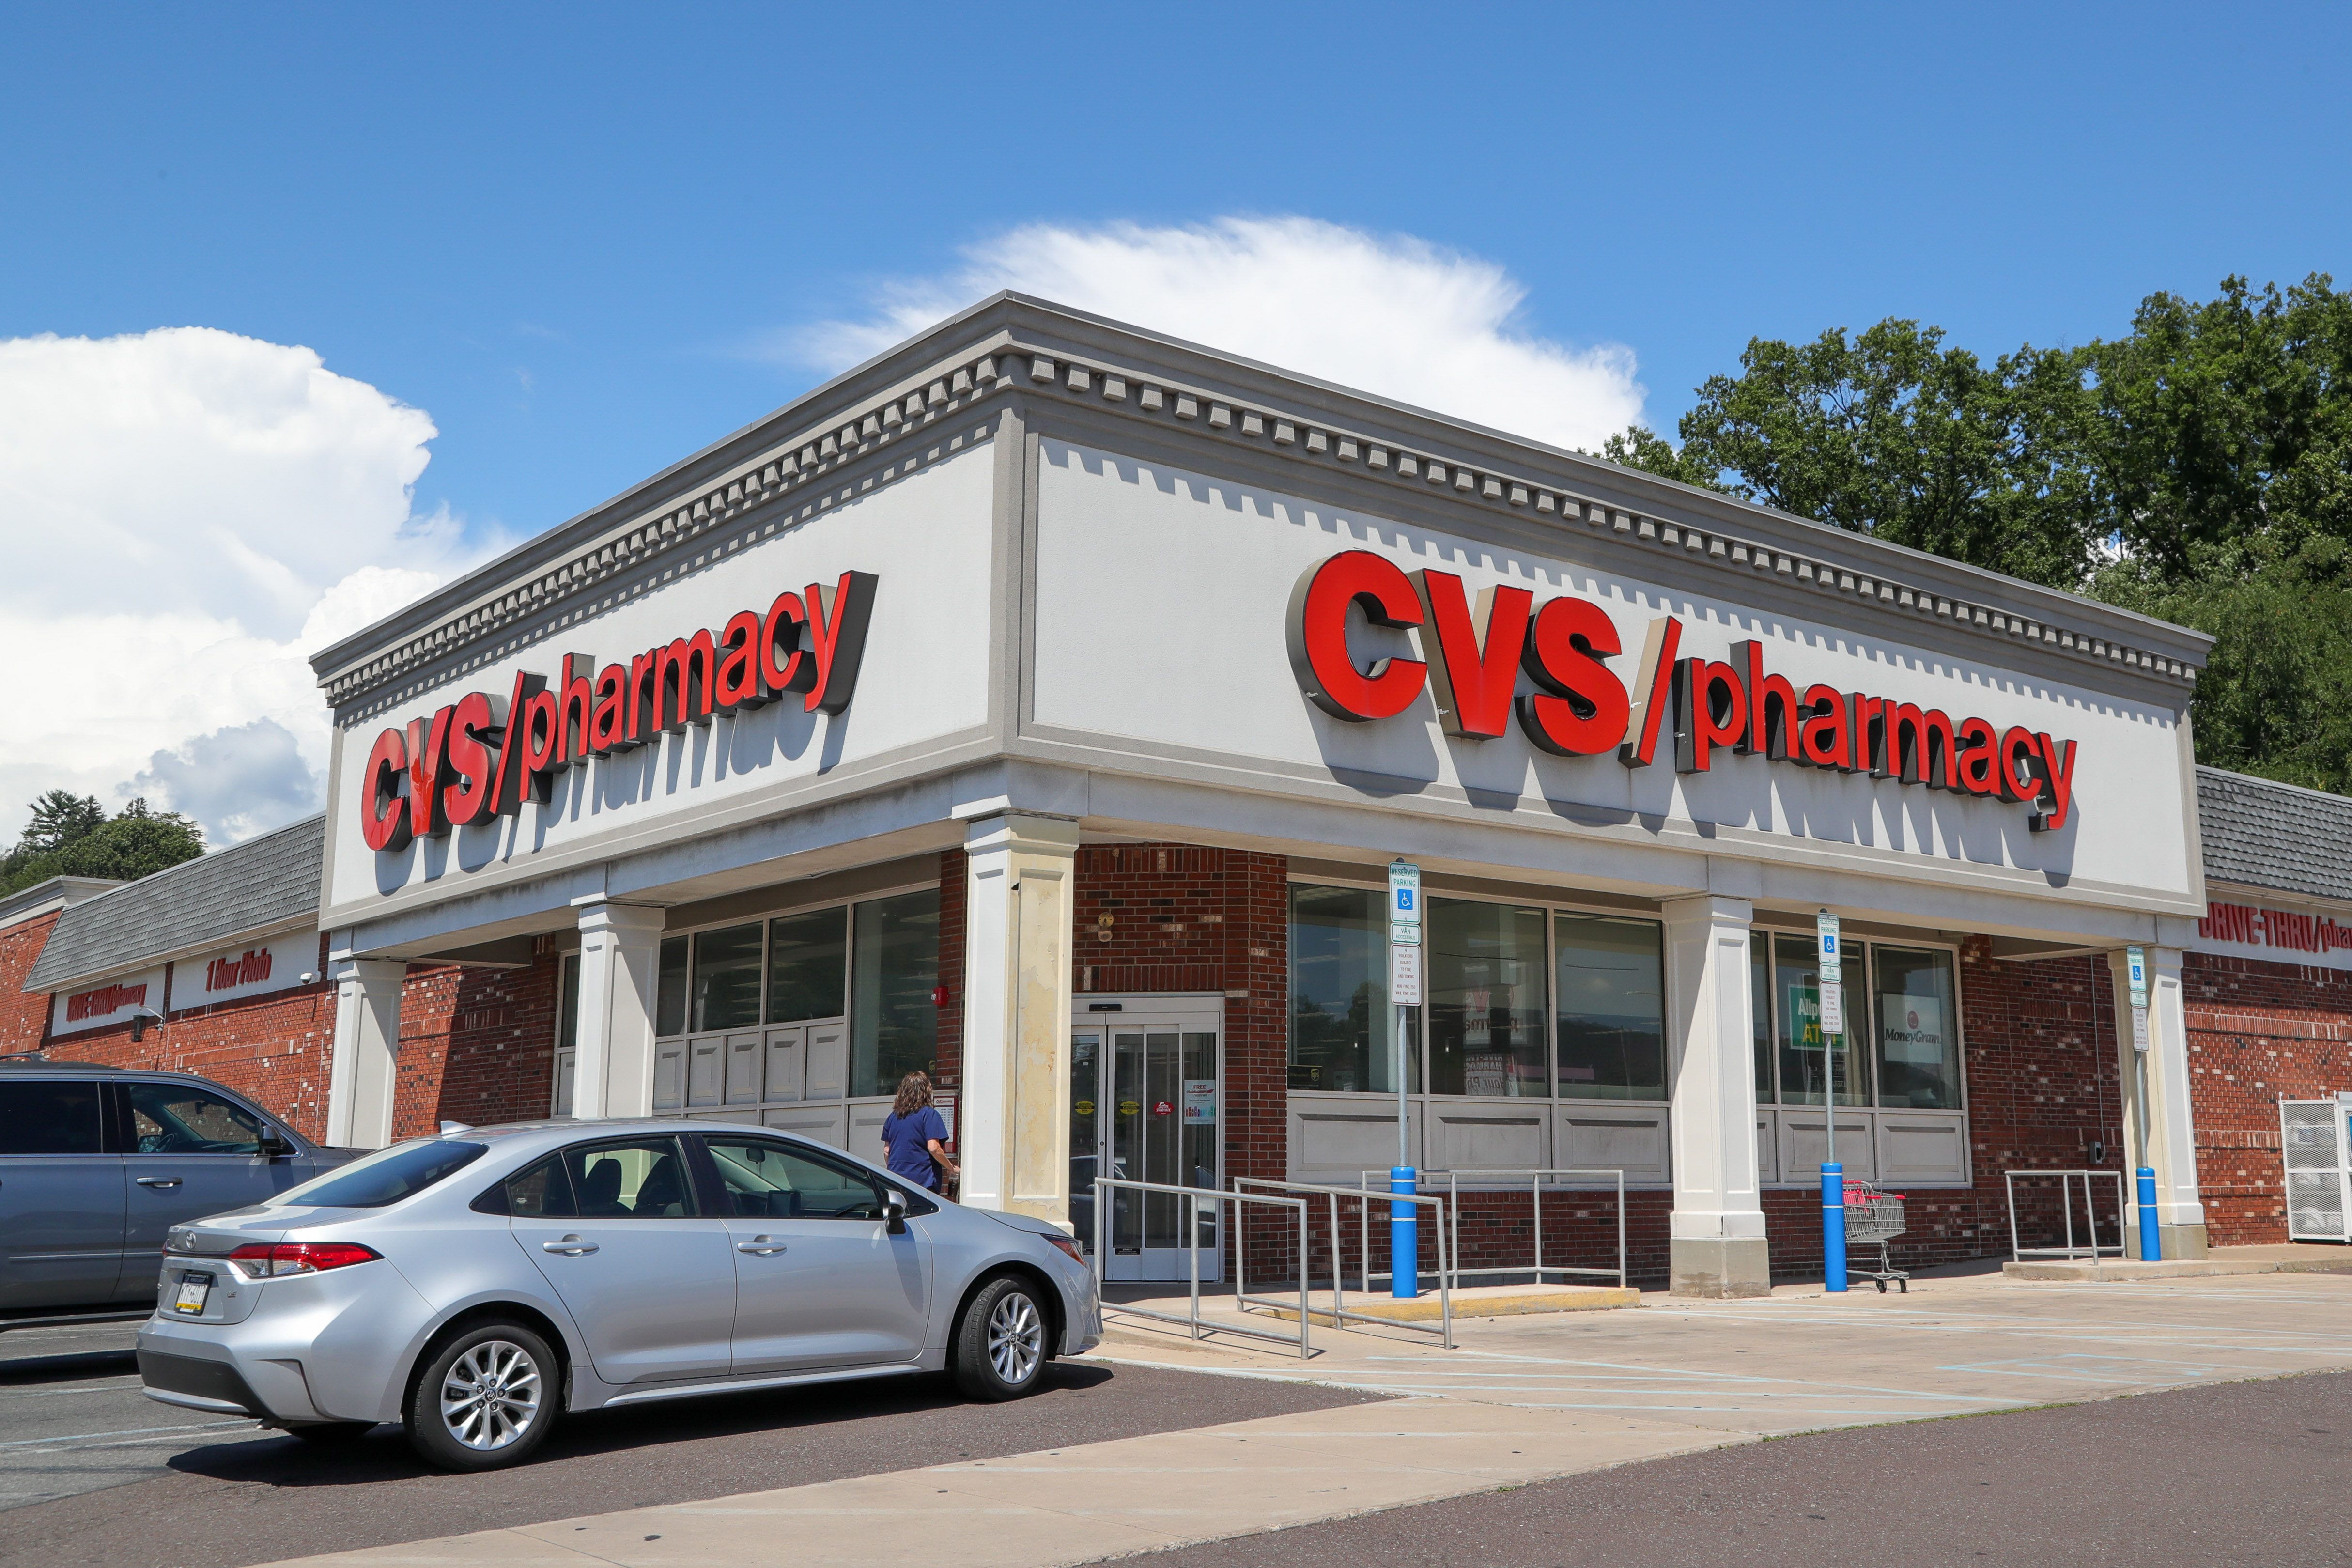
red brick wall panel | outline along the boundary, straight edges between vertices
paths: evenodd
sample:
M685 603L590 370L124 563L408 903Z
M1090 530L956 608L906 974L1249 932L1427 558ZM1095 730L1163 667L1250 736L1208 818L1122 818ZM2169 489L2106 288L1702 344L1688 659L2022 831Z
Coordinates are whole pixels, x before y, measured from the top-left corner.
M194 1073L245 1095L310 1139L323 1140L335 1011L334 989L322 980L310 985L173 1012L163 1025L150 1025L142 1041L133 1042L129 1021L100 1029L69 1035L50 1042L53 1056L110 1066ZM315 968L324 973L324 942Z
M2352 973L2290 963L2191 952L2184 963L2183 984L2200 1181L2212 1245L2267 1244L2286 1241L2277 1100L2326 1097L2352 1088Z
M50 1014L50 998L47 993L26 993L21 987L55 927L60 911L54 911L0 930L0 1053L37 1049L43 1044Z

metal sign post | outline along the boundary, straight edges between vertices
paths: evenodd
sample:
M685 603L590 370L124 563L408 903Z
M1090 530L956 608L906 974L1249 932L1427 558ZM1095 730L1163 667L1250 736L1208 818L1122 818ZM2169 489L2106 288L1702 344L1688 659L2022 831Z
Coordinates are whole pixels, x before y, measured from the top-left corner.
M1843 1033L1841 941L1838 917L1822 910L1817 917L1819 1016L1825 1065L1825 1118L1828 1139L1827 1159L1821 1167L1825 1290L1843 1294L1847 1289L1845 1209L1843 1168L1837 1159L1835 1142L1836 1064Z
M1409 1009L1423 1005L1423 918L1419 867L1399 858L1389 868L1389 918L1390 993L1395 1007L1395 1070L1398 1102L1398 1160L1391 1173L1392 1194L1412 1194L1417 1190L1417 1174L1411 1148L1408 1058ZM1391 1292L1395 1300L1418 1297L1418 1205L1391 1205Z
M2161 1241L2158 1217L2156 1173L2148 1144L2147 1081L2147 1063L2149 1047L2148 996L2145 952L2142 946L2126 947L2127 988L2133 1038L2136 1082L2135 1109L2140 1162L2136 1173L2140 1258L2150 1261L2161 1258Z

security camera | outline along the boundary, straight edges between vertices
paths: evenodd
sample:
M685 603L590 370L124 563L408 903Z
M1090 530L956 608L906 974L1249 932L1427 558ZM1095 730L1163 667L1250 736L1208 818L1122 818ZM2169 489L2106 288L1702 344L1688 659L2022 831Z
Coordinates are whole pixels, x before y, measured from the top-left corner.
M142 1006L134 1010L131 1019L132 1027L131 1037L134 1044L142 1041L147 1026L150 1022L159 1025L164 1022L163 1015L152 1008Z

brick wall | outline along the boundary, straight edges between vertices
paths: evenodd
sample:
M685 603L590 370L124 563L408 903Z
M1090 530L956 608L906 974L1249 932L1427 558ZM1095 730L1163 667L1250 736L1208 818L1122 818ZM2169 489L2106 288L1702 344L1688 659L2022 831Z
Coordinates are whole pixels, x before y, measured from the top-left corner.
M1923 1188L1906 1191L1907 1234L1892 1247L1896 1267L1916 1268L2006 1253L2009 1245L2003 1170L2083 1168L2094 1140L2105 1143L2105 1168L2120 1169L2120 1114L2111 988L2104 959L2090 957L2018 963L1992 962L1986 942L1964 943L1958 973L1969 1102L1974 1184L1967 1189ZM1616 1252L1613 1202L1597 1195L1554 1194L1545 1198L1545 1258L1550 1264L1608 1268ZM1522 1194L1484 1194L1465 1200L1460 1227L1465 1267L1523 1265L1533 1254L1529 1200ZM1822 1260L1820 1205L1817 1188L1774 1187L1762 1195L1774 1275L1784 1279L1819 1279ZM1670 1192L1651 1188L1628 1194L1627 1265L1634 1283L1655 1288L1668 1277ZM2029 1244L2056 1235L2061 1223L2052 1187L2048 1197L2021 1188L2021 1229ZM1433 1241L1423 1237L1423 1265L1434 1266ZM1350 1223L1344 1253L1352 1264L1358 1250ZM1374 1255L1385 1256L1385 1243L1375 1237Z
M130 1022L60 1037L50 1044L57 1057L115 1066L194 1073L236 1090L314 1141L323 1139L335 1009L333 987L322 980L310 985L172 1012L163 1024L149 1026L142 1041L132 1042ZM324 973L324 940L314 969Z
M1890 1248L1898 1268L2007 1255L2009 1239L2004 1170L2088 1168L2090 1142L2105 1144L2100 1169L2122 1170L2121 1118L2112 985L2105 959L2096 955L2022 963L1993 962L1985 939L1963 943L1958 973L1971 1138L1973 1187L1906 1190L1906 1234ZM1819 1279L1822 1260L1820 1203L1817 1189L1768 1190L1764 1204L1775 1277ZM2026 1245L2058 1240L2062 1224L2053 1183L2020 1187L2020 1233ZM2112 1184L2102 1180L2098 1196L2103 1211L2111 1201ZM2105 1240L2115 1240L2111 1223L2100 1231Z
M551 950L528 968L507 970L415 966L404 979L394 1130L395 1139L430 1131L444 1119L482 1124L544 1116L551 1100L558 959ZM333 985L323 980L308 986L173 1012L134 1044L128 1023L63 1037L50 1047L63 1058L196 1074L238 1091L312 1140L323 1140L336 1004ZM317 970L325 973L323 938Z
M21 988L62 911L54 911L0 929L0 1053L37 1049L44 1040L50 1012L50 998L46 993L26 993Z
M1224 1175L1282 1176L1286 1169L1287 861L1279 856L1178 843L1081 847L1076 863L1074 987L1081 1002L1087 994L1209 993L1225 998L1220 1115ZM1269 1234L1265 1245L1290 1256Z
M1225 997L1221 1121L1227 1175L1282 1176L1286 1165L1287 860L1283 857L1197 846L1152 844L1080 847L1076 868L1074 984L1076 994L1213 993Z
M968 871L966 855L962 850L948 850L940 855L939 982L941 997L938 1020L936 1087L951 1091L961 1085L961 1058L965 983L965 942Z
M399 1138L432 1132L443 1120L482 1125L546 1117L551 1104L560 958L547 942L530 966L512 969L412 967L404 987L394 1136Z
M2189 953L2183 977L2200 1183L2206 1209L2209 1240L2215 1245L2276 1243L2286 1240L2277 1100L2310 1099L2352 1089L2352 973L2234 956Z

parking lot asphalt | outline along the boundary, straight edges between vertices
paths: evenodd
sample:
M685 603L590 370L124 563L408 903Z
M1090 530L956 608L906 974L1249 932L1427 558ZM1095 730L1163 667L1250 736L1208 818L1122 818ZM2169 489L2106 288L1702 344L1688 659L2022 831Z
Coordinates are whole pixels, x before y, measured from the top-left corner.
M2087 1404L1794 1436L1172 1550L1154 1556L1153 1568L1747 1568L1759 1562L1900 1568L1961 1563L2061 1563L2075 1568L2352 1563L2346 1503L2352 1499L2352 1373L2320 1373L2154 1393Z
M131 1325L98 1330L21 1331L0 1338L0 1486L24 1501L0 1515L0 1565L47 1568L220 1568L463 1531L1160 1433L1381 1400L1379 1394L1087 1362L1055 1363L1040 1394L996 1406L968 1403L942 1379L901 1379L677 1402L577 1416L560 1426L533 1462L511 1470L461 1477L425 1469L393 1426L345 1450L320 1452L243 1420L219 1426L142 1397L128 1352Z
M108 1488L162 1473L170 1456L196 1443L254 1436L257 1425L245 1419L226 1421L151 1402L142 1395L131 1351L136 1323L34 1329L0 1333L0 1510L82 1491Z

